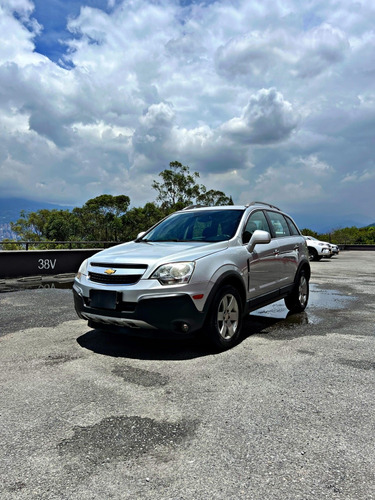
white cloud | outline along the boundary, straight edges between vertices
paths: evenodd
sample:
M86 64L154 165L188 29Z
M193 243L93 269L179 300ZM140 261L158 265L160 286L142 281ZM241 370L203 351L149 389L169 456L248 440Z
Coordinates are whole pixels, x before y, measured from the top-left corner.
M263 145L275 143L287 139L298 124L298 115L293 109L291 104L283 98L282 94L273 89L263 89L250 97L248 104L240 117L231 119L221 127L224 134L228 134L232 139L237 140L242 143Z
M331 166L324 162L319 160L316 155L311 155L308 157L304 158L300 158L299 161L303 166L307 168L316 175L325 175L334 171L334 170Z
M362 183L373 182L375 179L375 168L374 166L371 170L367 169L361 172L355 171L351 173L349 173L340 181L343 183L351 183L353 182L358 183Z
M226 77L230 78L234 75L244 75L250 77L259 79L262 81L269 76L269 72L274 65L278 63L280 58L284 59L285 53L282 49L284 45L284 35L280 30L272 31L267 30L262 32L258 31L247 33L231 39L227 44L218 48L216 55L216 63L218 71Z
M301 39L300 54L296 63L296 68L298 76L305 78L310 78L318 75L324 71L332 68L338 63L342 61L345 57L350 48L348 40L344 33L338 28L327 24L323 24L312 29Z
M274 203L283 206L294 206L303 203L307 204L312 202L315 203L323 199L328 194L325 189L321 179L321 172L311 168L311 159L307 159L295 158L290 165L284 165L276 164L269 167L255 179L254 192L260 195L261 199L270 199L269 193L272 193L272 199Z

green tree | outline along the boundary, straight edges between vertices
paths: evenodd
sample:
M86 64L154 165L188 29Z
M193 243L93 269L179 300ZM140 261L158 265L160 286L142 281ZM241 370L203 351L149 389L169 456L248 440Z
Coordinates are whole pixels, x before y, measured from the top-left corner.
M165 214L163 210L154 203L149 202L143 207L135 207L131 209L125 214L122 217L122 221L121 240L126 241L135 239L140 232L147 230L163 218Z
M211 189L211 190L207 191L205 187L201 185L201 194L197 196L196 200L198 204L209 206L229 205L233 205L233 201L231 196L229 197L227 196L221 191Z
M88 200L81 208L76 208L73 211L77 219L77 223L82 238L93 241L96 240L110 240L117 241L121 230L122 224L121 217L128 209L130 202L130 198L125 195L114 196L106 194Z
M200 188L196 181L199 177L199 173L195 172L191 174L188 166L184 166L179 162L175 161L169 163L170 169L166 169L158 174L162 178L163 182L153 181L152 186L158 193L156 200L160 202L162 209L167 210L173 208L179 205L183 207L192 204L193 200L200 194Z
M216 205L233 204L231 197L227 197L223 192L215 190L209 190L203 185L196 183L199 176L198 172L191 173L189 167L183 165L177 161L169 163L170 168L166 169L159 173L159 177L161 177L163 182L153 181L152 186L158 193L156 201L160 203L160 206L166 213L183 208L193 203L207 205Z
M43 232L43 236L48 240L55 241L68 241L74 239L74 225L72 220L74 216L69 210L54 210L56 209L50 211L48 218L45 224Z
M104 216L108 214L108 213L112 214L116 217L118 217L127 211L130 203L130 198L125 195L111 196L113 195L104 194L88 200L83 207L94 213L99 213Z
M46 209L42 209L35 212L27 212L23 210L20 213L20 217L15 223L11 222L11 227L12 231L16 232L19 237L23 240L30 241L40 241L46 238L45 232L47 223L48 223L51 211Z

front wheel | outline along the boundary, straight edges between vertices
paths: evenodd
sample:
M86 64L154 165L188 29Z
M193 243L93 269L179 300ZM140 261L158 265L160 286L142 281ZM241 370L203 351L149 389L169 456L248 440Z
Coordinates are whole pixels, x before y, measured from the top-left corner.
M321 260L322 257L318 255L318 253L316 249L312 247L310 247L308 248L309 256L309 260L312 261L317 261Z
M309 296L309 282L306 276L305 271L302 270L299 274L297 280L291 293L284 299L286 307L292 312L296 312L295 313L304 311L307 305Z
M214 298L209 311L205 327L205 331L210 340L215 346L221 350L227 349L235 345L239 337L242 325L242 301L237 289L230 285L226 285L218 291Z

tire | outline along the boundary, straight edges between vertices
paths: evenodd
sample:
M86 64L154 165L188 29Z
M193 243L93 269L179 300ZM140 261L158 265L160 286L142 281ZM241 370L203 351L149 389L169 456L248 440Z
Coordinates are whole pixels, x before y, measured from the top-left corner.
M309 256L309 260L312 261L316 261L320 260L319 256L315 248L309 247L308 248Z
M228 349L234 346L237 342L241 331L243 315L243 307L240 295L236 288L230 285L226 285L217 292L212 302L204 329L210 343L220 350Z
M297 313L304 311L307 305L309 297L309 282L307 278L304 269L299 274L296 282L292 291L284 300L286 306L290 312Z

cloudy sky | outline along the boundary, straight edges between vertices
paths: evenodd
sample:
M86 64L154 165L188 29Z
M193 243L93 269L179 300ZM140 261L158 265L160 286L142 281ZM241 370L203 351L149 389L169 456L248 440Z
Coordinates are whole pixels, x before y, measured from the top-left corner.
M150 183L175 159L200 173L200 181L208 187L222 190L240 204L256 199L275 203L297 218L302 214L314 214L318 219L329 215L338 221L351 219L364 224L375 221L375 4L373 0L230 0L162 0L0 0L0 198L20 197L41 201L80 206L88 199L103 193L129 195L133 206L140 206L156 197Z

